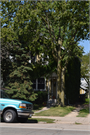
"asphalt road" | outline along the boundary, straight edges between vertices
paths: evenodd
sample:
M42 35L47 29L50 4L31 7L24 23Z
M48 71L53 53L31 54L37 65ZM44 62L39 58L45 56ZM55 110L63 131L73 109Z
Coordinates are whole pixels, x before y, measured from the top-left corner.
M65 124L61 123L48 123L50 124L43 123L39 122L41 123L39 123L35 120L31 121L29 121L25 123L21 123L17 122L13 123L6 123L2 121L0 124L0 135L90 135L90 125L82 124L77 124L63 123Z
M55 129L57 130L49 129L39 129L25 128L15 128L17 127L13 128L11 127L12 128L8 127L1 127L0 130L0 135L90 135L90 132L86 131L76 131L64 130L66 131L62 130L59 130Z

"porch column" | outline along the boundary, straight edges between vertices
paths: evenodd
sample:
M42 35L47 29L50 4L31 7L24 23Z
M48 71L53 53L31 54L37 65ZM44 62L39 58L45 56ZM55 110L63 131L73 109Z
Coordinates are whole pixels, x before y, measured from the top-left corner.
M57 78L56 80L56 103L57 101Z
M52 84L51 88L52 98L53 100L53 77L52 79L51 86Z
M50 90L49 85L49 78L48 81L48 102L49 100L49 88Z

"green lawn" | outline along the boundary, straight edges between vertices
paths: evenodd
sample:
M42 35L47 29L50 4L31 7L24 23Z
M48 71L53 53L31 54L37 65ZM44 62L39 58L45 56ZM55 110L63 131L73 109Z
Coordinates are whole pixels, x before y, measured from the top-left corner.
M85 104L89 104L90 102L90 98L86 98L85 101L84 105Z
M89 113L89 108L84 109L80 110L78 115L76 116L79 117L86 117Z
M76 116L79 117L86 117L89 113L89 106L90 98L86 98L85 101L86 102L82 105L84 105L84 109L80 110L78 115Z
M43 111L39 113L36 113L35 116L61 116L62 117L66 115L75 109L75 107L69 106L63 107L57 106L59 107L52 107L48 110Z
M30 118L27 120L34 122L32 123L36 122L34 123L38 122L36 123L41 122L50 123L54 123L55 120L54 119L42 118Z

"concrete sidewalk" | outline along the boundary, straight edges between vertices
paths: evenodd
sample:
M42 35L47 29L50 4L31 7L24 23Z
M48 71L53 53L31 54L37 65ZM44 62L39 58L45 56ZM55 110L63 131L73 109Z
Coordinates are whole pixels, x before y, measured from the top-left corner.
M49 116L32 116L32 118L44 118L55 119L55 123L60 123L65 124L63 123L68 124L77 124L90 125L90 114L86 117L76 117L70 116L72 117L68 116L63 117L59 117L51 116L53 117Z
M49 109L51 108L43 107L42 110L35 111L34 113L38 113Z
M61 124L59 123L65 124L63 123L68 124L76 124L80 125L81 124L86 125L90 125L90 115L89 113L87 117L77 117L78 113L78 112L79 111L75 110L73 111L67 115L63 117L59 117L55 116L57 117L53 116L32 116L32 118L46 118L55 119L55 123L59 124L57 123ZM34 113L36 113L46 110L50 109L46 107L45 107L41 110Z

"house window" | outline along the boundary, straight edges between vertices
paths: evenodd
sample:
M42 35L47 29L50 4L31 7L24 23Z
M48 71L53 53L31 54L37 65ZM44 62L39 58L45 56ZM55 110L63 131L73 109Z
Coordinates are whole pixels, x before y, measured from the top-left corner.
M39 78L31 82L33 83L32 88L35 90L45 90L45 79L43 78Z
M38 81L38 89L45 89L45 79L43 78L39 78Z

